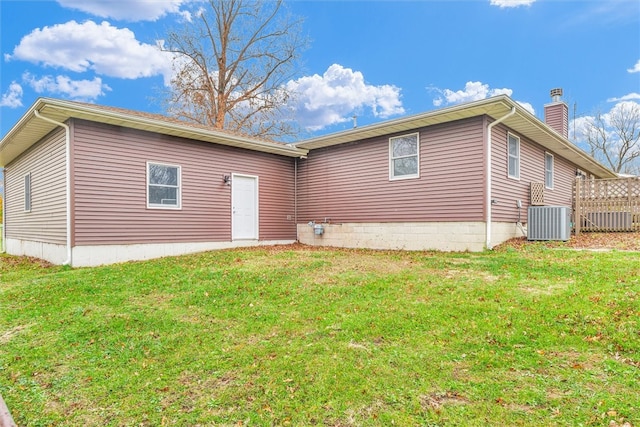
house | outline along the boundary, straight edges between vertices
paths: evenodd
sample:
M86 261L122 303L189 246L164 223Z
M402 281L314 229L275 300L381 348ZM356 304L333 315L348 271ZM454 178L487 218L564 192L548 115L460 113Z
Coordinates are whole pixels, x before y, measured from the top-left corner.
M266 142L211 130L158 116L80 103L50 99L39 99L0 142L0 164L5 167L5 245L7 253L34 256L54 262L81 266L149 258L243 245L288 243L296 241L294 214L294 159L306 155L308 151L290 145Z
M0 141L0 165L5 166L5 248L9 254L37 256L55 263L83 266L104 264L239 246L299 242L315 245L398 249L481 250L521 234L531 196L532 183L541 183L545 204L571 206L573 181L579 173L605 179L616 175L567 140L568 108L557 96L545 107L546 125L507 96L495 97L289 144L278 143L226 133L160 116L89 104L45 98L39 99Z
M562 89L551 90L552 101L544 107L545 119L544 123L513 100L504 95L320 137L298 143L297 147L309 150L308 158L298 164L298 240L308 244L385 249L479 251L524 234L528 206L534 204L572 206L572 190L576 176L591 176L597 178L616 178L614 174L568 140L568 107L561 99ZM303 224L306 220L323 223L321 237Z

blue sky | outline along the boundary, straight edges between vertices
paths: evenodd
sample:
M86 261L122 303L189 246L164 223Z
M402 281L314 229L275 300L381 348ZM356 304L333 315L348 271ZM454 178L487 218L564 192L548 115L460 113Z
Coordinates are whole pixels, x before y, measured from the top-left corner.
M563 87L565 100L578 116L592 115L597 111L608 112L621 102L640 102L640 2L636 0L584 0L352 1L300 0L287 3L291 12L304 18L304 31L311 41L295 77L288 83L302 95L294 106L298 121L306 127L306 137L352 128L355 114L359 126L504 93L542 117L544 103L550 102L549 89ZM6 134L38 97L54 97L157 113L162 113L162 106L153 100L170 77L169 59L155 47L168 28L188 24L188 19L203 2L184 0L94 0L0 1L0 135Z

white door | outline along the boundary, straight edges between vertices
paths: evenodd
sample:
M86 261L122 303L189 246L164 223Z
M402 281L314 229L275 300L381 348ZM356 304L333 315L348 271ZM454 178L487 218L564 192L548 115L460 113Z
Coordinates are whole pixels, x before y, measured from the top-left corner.
M232 175L232 239L258 239L258 178L254 176L238 175Z

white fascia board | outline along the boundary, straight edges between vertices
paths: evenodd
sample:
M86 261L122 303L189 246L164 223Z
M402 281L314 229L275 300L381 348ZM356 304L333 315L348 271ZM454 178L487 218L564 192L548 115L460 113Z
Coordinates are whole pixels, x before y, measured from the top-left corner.
M33 120L41 121L33 114L36 110L62 123L72 117L103 123L118 125L130 128L192 139L205 142L213 143L291 157L302 157L308 155L308 150L296 147L292 144L280 144L226 133L213 130L195 128L191 126L173 123L149 117L137 116L88 105L79 105L75 103L62 100L46 98L39 98L4 137L0 141L0 164L5 165L27 149L37 141L35 137L43 138L50 129ZM31 138L27 137L23 140L18 139L22 132L27 132L37 126L42 130ZM15 146L17 140L19 146Z
M294 144L297 147L311 149L324 147L388 134L440 123L444 123L452 121L485 114L495 117L499 117L510 111L515 103L504 94L491 98L453 106L401 118L381 122L302 141Z
M599 176L606 177L615 177L615 174L567 139L558 133L506 95L499 95L486 99L453 106L429 112L382 122L314 138L295 143L296 147L312 150L394 133L404 131L412 130L422 127L482 115L486 115L495 119L501 117L507 113L515 106L516 114L509 119L505 120L504 125L509 127L518 133L536 142L546 148L560 153L569 160ZM517 117L526 122L535 129L535 136L517 124Z
M240 136L213 130L195 128L187 124L183 125L149 117L135 116L120 112L86 106L81 107L58 100L50 103L54 108L58 106L75 114L69 115L74 117L87 119L100 122L105 122L104 118L109 118L126 127L176 136L180 136L192 139L249 149L294 157L299 157L307 154L308 150L298 148L292 145L287 145L258 140L258 139Z

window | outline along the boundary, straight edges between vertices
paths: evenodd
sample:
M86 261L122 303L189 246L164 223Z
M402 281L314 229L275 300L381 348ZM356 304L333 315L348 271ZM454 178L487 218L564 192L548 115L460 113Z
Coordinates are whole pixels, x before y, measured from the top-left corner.
M31 210L31 174L29 173L24 176L24 211L26 212L30 212Z
M520 177L520 139L514 135L508 134L508 175L510 178L519 179Z
M177 166L153 163L147 162L147 206L150 208L157 208L180 209L181 205L181 193L180 189L181 181L181 168Z
M545 187L548 189L553 189L554 181L554 156L549 153L545 153Z
M390 180L401 179L415 178L419 177L419 148L418 133L390 138Z

